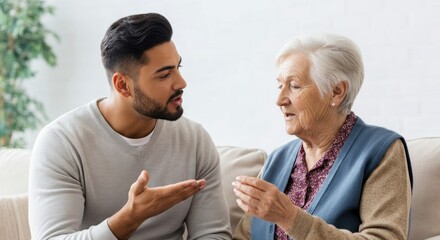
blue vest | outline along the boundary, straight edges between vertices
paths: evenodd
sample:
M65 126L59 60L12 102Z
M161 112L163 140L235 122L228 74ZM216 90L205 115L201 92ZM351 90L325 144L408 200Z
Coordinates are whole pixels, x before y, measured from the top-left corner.
M363 186L365 182L383 158L390 145L399 138L403 142L405 149L411 184L412 184L412 173L409 156L405 140L401 136L394 132L383 128L367 125L358 117L356 122L352 130L335 161L327 177L307 210L307 212L320 218L340 229L346 229L352 232L357 232L361 222L359 214L359 207ZM296 157L302 142L298 139L290 142L276 150L269 156L261 178L277 186L281 191L285 191L291 173L296 161ZM274 239L275 225L253 216L251 230L252 239L258 240L259 239L263 240Z

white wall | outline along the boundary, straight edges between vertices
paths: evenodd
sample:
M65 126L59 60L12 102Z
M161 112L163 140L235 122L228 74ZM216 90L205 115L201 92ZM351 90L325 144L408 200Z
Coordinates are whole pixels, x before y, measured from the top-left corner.
M61 42L51 41L58 58L58 65L53 69L39 62L35 63L37 77L27 83L30 93L43 102L52 120L65 112L99 97L106 96L109 90L100 59L99 44L107 27L118 18L135 13L158 12L166 16L173 26L175 33L173 39L183 59L183 74L188 83L184 98L184 107L186 116L203 124L217 145L231 145L263 148L270 151L292 138L284 133L284 122L275 102L278 87L275 80L274 58L277 51L287 40L299 35L328 32L344 35L355 41L360 47L363 54L366 73L364 84L354 106L354 112L367 122L393 129L407 138L430 136L440 136L440 97L438 93L440 88L440 1L436 0L335 0L331 1L293 0L128 0L77 0L50 0L46 2L56 8L55 15L46 17L47 26L60 36ZM26 135L31 147L37 133L31 133Z

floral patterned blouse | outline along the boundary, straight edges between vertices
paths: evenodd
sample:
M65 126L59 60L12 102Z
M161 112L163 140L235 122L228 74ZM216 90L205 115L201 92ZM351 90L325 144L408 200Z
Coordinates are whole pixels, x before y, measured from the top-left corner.
M308 171L307 169L305 152L303 147L300 148L295 166L292 170L291 176L287 185L285 192L293 203L297 206L305 210L309 207L314 198L321 187L327 176L342 147L346 141L357 119L355 114L352 111L347 117L344 123L338 132L330 147L321 159ZM289 239L286 233L276 225L276 230L275 239L282 240L287 240Z

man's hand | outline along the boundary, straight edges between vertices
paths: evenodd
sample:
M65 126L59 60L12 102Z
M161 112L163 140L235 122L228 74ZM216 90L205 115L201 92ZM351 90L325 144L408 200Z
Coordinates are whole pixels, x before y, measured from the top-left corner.
M269 222L275 223L285 231L287 232L293 224L296 218L298 211L297 207L291 202L289 198L274 185L261 179L252 177L240 176L233 182L234 190L234 194L238 197L237 202L240 208L247 213Z
M147 219L163 212L180 202L190 197L205 188L206 184L206 180L188 180L160 187L150 188L147 186L149 179L148 173L144 169L141 173L136 182L131 185L128 195L128 200L124 207L114 215L108 219L109 228L118 239L128 239L137 228Z

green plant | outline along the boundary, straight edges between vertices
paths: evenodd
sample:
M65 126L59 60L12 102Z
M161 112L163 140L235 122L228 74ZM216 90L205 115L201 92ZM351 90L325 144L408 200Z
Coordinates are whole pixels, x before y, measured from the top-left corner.
M53 14L53 8L49 6L45 6L44 1L38 0L0 0L0 113L0 147L23 147L26 141L21 137L17 136L17 133L22 133L28 129L34 129L47 118L42 103L29 96L23 85L24 80L32 78L35 74L35 71L31 69L31 61L42 57L46 63L53 67L56 63L56 57L47 42L46 36L51 36L58 40L58 37L44 26L41 21L42 17L46 14Z

